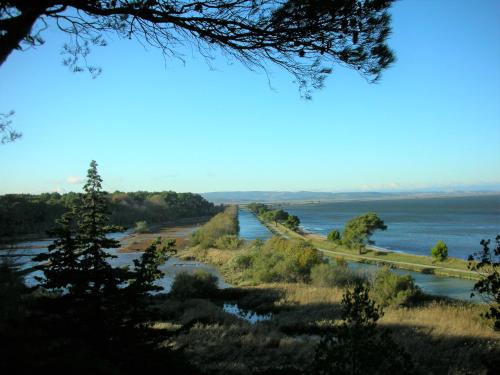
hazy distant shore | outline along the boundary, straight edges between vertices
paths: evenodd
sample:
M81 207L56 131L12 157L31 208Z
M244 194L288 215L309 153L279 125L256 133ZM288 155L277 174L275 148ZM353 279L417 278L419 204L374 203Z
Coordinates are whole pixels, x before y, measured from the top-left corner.
M446 192L397 192L393 193L383 192L342 192L336 193L314 192L301 191L299 192L274 191L229 191L227 192L209 192L200 194L206 199L215 203L247 204L253 202L258 202L274 204L308 204L338 202L361 201L388 200L413 199L452 198L456 197L481 196L493 196L500 195L500 191L468 191Z

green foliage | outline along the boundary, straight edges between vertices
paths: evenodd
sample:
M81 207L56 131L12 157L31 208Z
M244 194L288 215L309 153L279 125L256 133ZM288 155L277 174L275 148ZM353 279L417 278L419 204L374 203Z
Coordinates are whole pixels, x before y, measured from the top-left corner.
M296 231L298 230L300 222L300 220L297 216L293 215L288 215L288 217L287 218L283 224L284 225L291 230Z
M414 280L410 275L402 276L396 274L390 271L388 268L384 267L377 272L374 280L372 292L373 299L381 306L396 305L406 305L410 303L420 296L421 292Z
M373 244L374 242L370 240L370 238L375 230L386 230L387 228L383 221L376 214L371 212L354 218L348 221L345 227L342 237L342 243L349 248L357 249L361 252L367 244Z
M198 245L204 249L216 246L216 241L220 238L227 235L232 235L236 236L239 232L238 211L238 206L228 206L223 212L216 215L208 222L191 235L191 245L195 246Z
M178 273L175 278L170 293L172 297L183 300L190 298L208 298L217 294L218 290L217 281L217 277L203 270L196 270L192 273L184 272Z
M297 216L291 215L287 212L281 209L273 210L268 206L264 204L258 203L252 203L247 206L247 208L256 215L257 215L263 220L269 222L280 223L282 224L291 230L296 231L298 230L300 224L300 220Z
M365 275L352 270L345 266L333 265L329 263L315 265L311 270L311 281L314 285L324 287L343 287L351 285L366 283L368 281Z
M238 247L242 244L243 240L236 235L230 234L229 234L228 235L224 235L218 238L215 242L215 247L219 249L234 250L238 249Z
M239 270L244 270L244 277L255 282L278 282L283 281L288 282L309 281L311 270L315 265L323 263L324 261L321 255L310 243L300 240L290 240L275 236L266 241L264 245L261 249L255 249L249 252L243 253L236 257L232 266Z
M133 230L134 233L143 234L141 233L146 233L150 232L150 230L146 221L139 221L135 223L135 226Z
M59 227L52 234L57 237L45 253L36 256L34 260L41 263L35 268L44 272L44 277L37 277L41 288L49 291L66 292L61 298L70 301L71 310L81 319L94 323L99 328L112 321L117 324L121 323L130 310L136 310L143 302L144 296L151 291L159 291L158 287L152 284L163 274L157 269L175 249L175 242L169 241L166 246L159 247L161 240L157 240L143 253L140 259L134 261L134 270L112 267L107 260L115 257L108 253L107 249L120 247L119 241L106 237L109 233L118 232L121 228L109 225L109 215L107 209L107 201L101 187L101 179L97 171L97 163L92 161L84 189L85 193L81 197L79 204L74 206L72 210L63 215L59 223Z
M267 205L260 203L251 203L247 205L247 208L256 215L261 215L266 212L269 211L270 211L270 209Z
M327 236L327 240L331 242L338 243L341 241L341 235L339 231L337 230L333 230L329 232Z
M414 374L414 368L410 356L395 344L388 331L380 332L376 330L377 321L382 316L382 312L369 297L369 289L363 285L356 285L353 290L346 290L342 300L342 316L343 322L335 327L321 338L316 350L313 373L318 374L360 375L369 374Z
M197 194L169 192L125 192L103 193L110 213L110 222L116 225L132 226L138 221L146 221L151 224L160 224L181 219L213 215L221 210ZM68 193L63 195L56 193L44 193L39 195L17 194L9 194L0 196L0 237L17 236L25 234L43 234L54 227L56 220L72 207L78 205L82 195L78 193Z
M288 216L289 216L288 213L281 209L274 211L273 212L274 220L280 222L284 220L287 220Z
M491 321L495 330L500 331L500 234L495 237L496 246L490 250L490 239L481 241L482 250L469 256L469 269L476 272L480 275L480 279L474 286L474 291L480 295L489 306L488 310L483 316Z
M439 240L436 244L431 250L432 255L436 260L441 261L445 260L448 256L448 249L446 244L441 240Z

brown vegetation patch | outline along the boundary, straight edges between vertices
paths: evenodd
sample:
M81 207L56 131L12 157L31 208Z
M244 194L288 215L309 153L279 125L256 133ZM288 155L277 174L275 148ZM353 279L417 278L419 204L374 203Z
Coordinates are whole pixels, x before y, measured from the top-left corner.
M143 252L155 240L159 237L172 239L176 239L176 245L178 250L181 250L187 247L190 234L198 229L198 225L187 225L185 226L166 227L150 233L133 234L125 238L122 242L123 246L120 250L120 252Z

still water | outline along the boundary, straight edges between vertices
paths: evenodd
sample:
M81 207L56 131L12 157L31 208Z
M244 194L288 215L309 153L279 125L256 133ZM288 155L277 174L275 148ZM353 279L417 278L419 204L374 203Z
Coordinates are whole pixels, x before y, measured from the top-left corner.
M258 238L264 240L272 237L272 233L264 226L260 223L258 219L249 211L245 209L239 209L239 222L240 230L239 234L241 238L248 240L254 240Z
M187 261L181 260L175 257L171 257L159 268L165 275L155 283L165 289L161 292L167 293L169 292L176 275L181 272L192 272L200 269L208 272L217 277L218 281L218 287L222 289L230 286L224 280L216 268L196 261ZM11 257L19 265L20 269L28 269L38 264L32 260L33 256L47 251L47 246L52 242L49 238L44 240L29 241L16 244L15 249L0 249L0 255L11 255ZM138 259L142 253L138 252L121 253L115 249L107 249L109 253L117 257L109 260L109 262L113 267L129 266L133 266L133 260ZM44 276L40 270L26 275L25 280L27 285L32 286L37 283L35 276ZM114 233L107 236L120 241L126 240L129 233L125 232L123 233Z

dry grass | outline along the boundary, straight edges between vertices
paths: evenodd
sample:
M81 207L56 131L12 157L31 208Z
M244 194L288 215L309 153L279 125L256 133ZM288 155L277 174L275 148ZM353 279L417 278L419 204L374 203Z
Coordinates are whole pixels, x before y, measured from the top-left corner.
M194 365L208 373L233 374L250 374L271 368L275 369L293 364L306 368L314 353L314 343L302 340L300 337L294 338L261 325L251 326L247 324L238 323L226 325L217 324L207 325L195 325L188 333L178 336L171 345L175 348L183 347L185 354Z
M317 287L307 284L281 283L283 284L264 284L264 288L268 287L277 288L284 291L284 297L282 303L303 305L324 303L329 304L337 304L341 302L343 291L338 288Z
M187 249L178 254L179 259L194 259L201 262L212 264L218 266L222 266L231 260L238 252L238 250L222 250L214 248L204 249L198 246Z
M274 367L279 368L293 363L305 370L311 362L322 327L333 324L340 319L341 302L344 291L340 288L319 287L300 283L279 283L245 286L240 283L239 288L227 293L235 301L247 308L261 313L272 312L272 320L254 326L224 313L219 305L195 303L189 308L172 306L174 313L180 314L178 322L198 321L204 323L194 325L169 345L184 347L186 353L193 363L209 372L245 374ZM500 349L500 335L494 332L480 316L485 306L455 301L442 300L433 302L425 302L418 306L401 308L387 307L378 327L390 329L395 340L410 353L420 374L486 374L485 361L499 357ZM191 248L180 252L181 257L192 258L218 266L229 282L238 283L238 275L227 266L242 250L195 249Z
M494 332L488 324L478 315L484 310L484 306L477 306L465 303L433 302L425 306L408 308L392 309L387 310L384 316L381 320L381 324L397 324L424 327L431 333L436 336L445 335L456 337L472 336L485 339L500 339L500 335Z
M123 242L124 247L120 248L120 252L141 252L146 250L152 243L155 240L159 237L172 239L176 239L176 245L178 250L183 250L189 245L188 241L189 235L199 227L198 225L187 225L183 226L166 227L149 233L133 234L127 237Z

